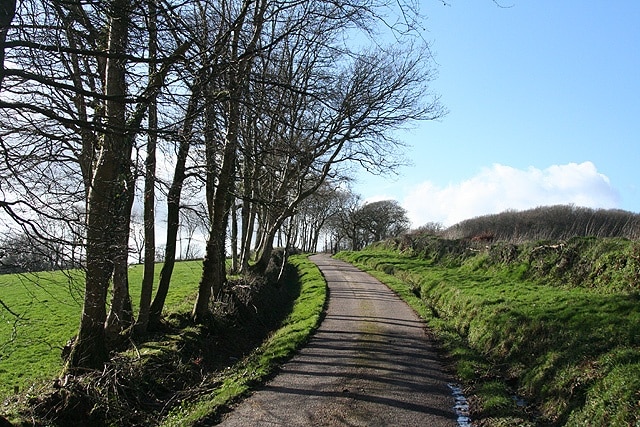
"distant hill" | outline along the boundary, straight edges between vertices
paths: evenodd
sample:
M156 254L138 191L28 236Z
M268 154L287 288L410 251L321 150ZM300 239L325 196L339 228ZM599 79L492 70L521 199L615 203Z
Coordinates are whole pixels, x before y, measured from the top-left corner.
M640 238L640 214L616 209L596 209L566 205L543 206L522 211L506 211L502 213L482 216L463 221L437 233L443 237L449 239L470 239L480 241L507 241L515 243L536 240L561 240L579 236L608 237L621 237L635 240Z

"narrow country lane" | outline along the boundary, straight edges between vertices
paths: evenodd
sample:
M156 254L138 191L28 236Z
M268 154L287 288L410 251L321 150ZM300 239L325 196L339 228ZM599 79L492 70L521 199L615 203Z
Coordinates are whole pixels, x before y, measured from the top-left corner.
M223 419L221 425L228 426L457 426L453 398L447 385L451 381L438 361L438 357L424 330L424 324L409 307L384 285L369 275L344 262L333 259L327 255L315 255L310 258L320 268L329 286L329 302L325 319L308 344L290 361L283 366L281 371L274 379L245 400Z

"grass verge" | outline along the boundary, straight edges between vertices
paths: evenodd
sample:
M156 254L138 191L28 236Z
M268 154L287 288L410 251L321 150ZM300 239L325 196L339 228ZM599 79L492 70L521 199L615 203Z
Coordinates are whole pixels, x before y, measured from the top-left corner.
M472 416L476 425L598 425L619 426L640 425L640 295L636 292L604 292L600 289L568 287L546 284L541 280L524 279L518 268L502 267L482 268L482 254L471 258L460 265L443 265L387 249L374 249L359 252L341 253L339 257L368 271L393 289L426 319L453 359L457 376L464 382L474 410Z

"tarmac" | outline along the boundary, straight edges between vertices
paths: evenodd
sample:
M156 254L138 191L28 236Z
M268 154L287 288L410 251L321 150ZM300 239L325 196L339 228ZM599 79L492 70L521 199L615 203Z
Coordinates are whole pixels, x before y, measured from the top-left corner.
M307 345L285 364L273 379L237 405L232 412L226 414L219 425L227 427L266 426L418 426L424 427L457 426L457 416L454 410L455 402L450 386L453 380L447 372L427 332L425 323L401 300L388 288L373 277L349 264L332 258L324 253L310 257L319 267L327 282L329 291L328 304L324 320Z

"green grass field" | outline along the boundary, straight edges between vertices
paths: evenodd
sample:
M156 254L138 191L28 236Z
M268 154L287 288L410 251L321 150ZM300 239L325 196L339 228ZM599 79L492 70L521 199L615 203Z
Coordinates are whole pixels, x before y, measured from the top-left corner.
M0 297L10 310L0 307L0 399L12 394L17 387L21 391L27 390L39 381L54 378L62 368L61 350L68 340L77 333L83 301L83 274L79 270L69 272L47 272L18 275L0 275ZM173 307L183 304L191 304L196 291L201 272L201 261L178 262L173 273L171 288L166 303L166 307ZM131 266L130 271L130 284L134 310L137 305L143 266ZM161 266L156 267L158 275Z
M454 359L456 372L467 387L468 394L477 402L474 420L489 425L550 425L619 426L640 425L640 294L636 292L619 292L597 288L550 285L541 280L522 279L522 268L504 267L483 268L482 254L459 265L443 265L389 250L379 249L341 254L341 258L367 269L405 298L429 323Z

